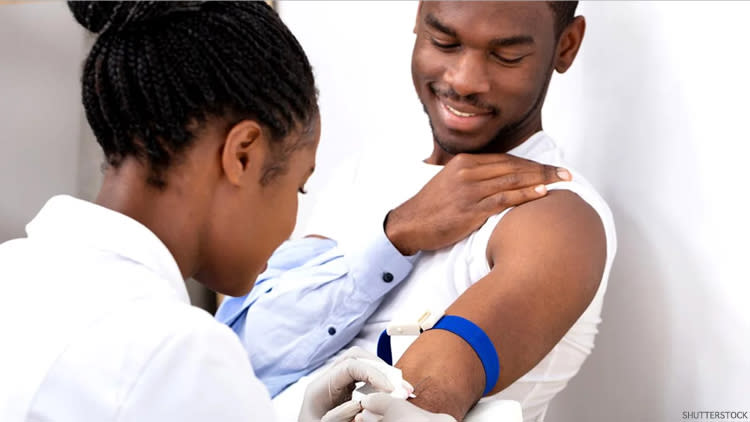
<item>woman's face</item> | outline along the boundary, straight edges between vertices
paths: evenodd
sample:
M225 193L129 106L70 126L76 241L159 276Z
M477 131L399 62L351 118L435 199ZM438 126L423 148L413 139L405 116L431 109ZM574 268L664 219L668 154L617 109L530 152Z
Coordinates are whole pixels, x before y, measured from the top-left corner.
M252 287L257 277L265 268L268 260L275 249L291 235L296 223L298 204L298 196L314 169L316 153L320 135L320 121L317 117L308 131L293 133L283 141L283 145L299 145L283 159L276 157L264 137L254 156L250 158L251 173L248 177L251 182L248 186L236 189L221 189L223 193L215 198L213 210L208 217L207 241L201 243L208 246L203 252L204 264L195 277L214 291L233 296L245 295ZM272 173L268 178L268 168L273 165L281 165L281 171Z

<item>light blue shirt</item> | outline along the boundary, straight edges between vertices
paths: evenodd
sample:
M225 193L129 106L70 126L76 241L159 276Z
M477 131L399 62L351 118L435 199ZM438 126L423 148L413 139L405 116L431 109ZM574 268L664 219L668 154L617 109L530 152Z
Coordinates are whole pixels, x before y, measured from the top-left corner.
M368 318L376 309L386 294L406 278L413 267L416 256L406 258L392 245L381 227L374 225L376 229L362 239L362 244L345 253L333 240L310 237L286 242L278 248L268 262L268 267L259 277L253 290L243 297L228 297L216 312L216 319L232 328L240 338L247 352L256 375L267 387L272 396L276 396L288 386L319 366L354 339Z

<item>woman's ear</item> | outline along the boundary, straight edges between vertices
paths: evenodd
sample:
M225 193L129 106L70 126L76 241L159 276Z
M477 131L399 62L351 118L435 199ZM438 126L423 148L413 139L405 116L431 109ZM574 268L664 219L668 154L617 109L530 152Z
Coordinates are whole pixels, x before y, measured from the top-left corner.
M584 16L577 16L564 30L560 37L555 65L555 69L560 73L565 73L572 64L580 48L584 36L586 25Z
M221 160L223 172L231 184L239 186L246 180L251 180L246 177L250 172L257 173L256 167L263 165L266 153L266 141L264 131L258 122L251 120L243 120L232 127L226 136L222 152Z

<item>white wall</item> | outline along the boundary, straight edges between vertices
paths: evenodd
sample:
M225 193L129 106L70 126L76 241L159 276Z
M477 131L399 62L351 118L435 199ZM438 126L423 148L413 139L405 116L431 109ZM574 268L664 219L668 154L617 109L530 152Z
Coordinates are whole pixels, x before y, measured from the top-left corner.
M569 160L597 186L612 207L619 233L619 250L607 295L596 350L566 391L551 405L549 421L681 421L683 410L750 410L750 311L750 270L745 265L748 253L750 203L744 190L750 139L745 126L750 90L746 77L750 63L746 42L750 38L749 3L669 2L584 2L578 11L588 17L588 28L581 54L570 72L554 77L544 112L545 127L566 149ZM300 225L304 227L304 214L331 173L329 167L379 150L424 157L430 148L429 129L411 85L409 61L416 4L408 2L280 2L280 12L312 59L321 93L323 132L316 173L309 186L310 193L301 211Z
M619 250L607 295L597 348L576 379L552 406L548 421L682 421L682 410L749 409L750 346L750 271L745 265L748 253L750 203L744 190L750 140L745 125L750 87L746 80L750 60L745 43L750 37L750 3L672 3L583 3L579 11L588 17L588 31L581 55L571 71L554 79L545 110L545 128L567 148L569 159L595 183L613 208L619 232ZM95 188L91 174L99 160L77 158L92 153L90 139L81 134L79 71L84 52L84 37L62 2L1 5L0 15L0 242L22 234L24 225L49 196L58 193L86 193ZM317 71L323 117L323 135L318 169L309 186L310 193L301 210L301 221L337 164L388 153L422 157L430 150L429 129L410 82L409 65L415 4L410 2L352 3L281 2L281 14L306 48Z
M551 411L551 415L564 421L587 420L682 420L682 410L750 410L750 311L750 271L747 267L750 203L744 189L750 142L746 126L750 88L747 79L750 60L745 43L750 37L750 4L709 2L603 3L588 2L580 10L588 17L589 29L575 82L558 87L556 101L549 104L547 116L575 121L563 134L580 142L570 144L570 157L596 181L614 209L620 237L620 250L611 279L597 350ZM575 108L565 108L563 96L575 97Z
M23 235L25 225L51 195L61 193L78 194L78 161L82 112L79 77L81 62L84 56L84 32L73 19L64 2L11 4L0 5L0 242Z
M416 160L423 158L431 151L430 132L427 119L415 95L409 71L413 41L412 31L415 15L415 3L405 2L351 1L346 2L282 1L276 4L280 14L305 49L312 64L320 94L319 99L322 121L322 131L315 173L306 186L309 195L301 199L296 235L305 234L305 224L319 193L324 190L335 170L344 167L351 170L364 155L381 157L388 153L414 156Z
M64 2L0 4L0 242L25 235L24 227L36 214L44 203L53 195L68 194L90 200L95 198L101 182L103 155L86 121L81 101L80 75L83 61L93 40L76 22ZM192 279L186 282L192 303L210 311L216 308L213 294Z

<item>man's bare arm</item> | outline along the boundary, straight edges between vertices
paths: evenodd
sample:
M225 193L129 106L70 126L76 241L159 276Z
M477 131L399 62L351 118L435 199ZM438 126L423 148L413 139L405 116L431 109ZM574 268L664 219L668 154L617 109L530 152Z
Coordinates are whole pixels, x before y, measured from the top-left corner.
M606 260L606 238L599 215L578 196L568 191L552 191L544 198L524 204L510 211L497 225L488 244L487 255L492 271L466 291L446 310L446 314L462 316L474 322L488 334L497 350L502 368L499 380L491 394L499 392L531 369L554 347L580 316L592 300L600 283ZM406 352L397 364L403 371L405 379L421 384L414 403L433 412L447 413L461 420L480 398L485 387L485 372L477 355L465 341L453 334L442 330L430 330L421 335Z

